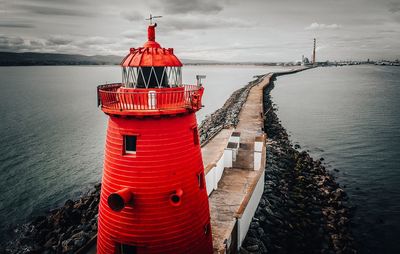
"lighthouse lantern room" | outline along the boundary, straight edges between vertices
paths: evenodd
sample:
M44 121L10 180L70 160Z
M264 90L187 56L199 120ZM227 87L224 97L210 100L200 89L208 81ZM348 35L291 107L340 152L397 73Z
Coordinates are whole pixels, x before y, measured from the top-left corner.
M99 209L97 253L212 253L212 240L208 199L205 184L204 169L200 146L195 112L202 108L201 100L204 89L199 82L194 85L182 84L181 61L175 56L172 48L162 48L155 40L155 29L157 25L150 22L148 29L148 40L142 47L130 49L129 53L122 61L122 82L98 86L98 101L102 111L109 116L106 141L100 205Z
M182 77L181 70L182 64L180 60L174 55L173 48L162 48L155 40L155 29L158 24L151 24L148 28L148 41L142 47L130 49L130 53L124 58L121 64L123 72L122 77L123 83L125 87L140 88L148 88L177 87L182 85Z

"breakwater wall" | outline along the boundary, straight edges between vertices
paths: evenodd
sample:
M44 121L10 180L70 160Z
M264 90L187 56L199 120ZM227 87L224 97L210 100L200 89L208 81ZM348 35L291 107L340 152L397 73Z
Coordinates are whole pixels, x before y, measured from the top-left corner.
M199 133L200 139L202 146L204 145L216 135L224 128L236 127L239 121L239 117L238 117L243 105L246 101L249 93L252 87L257 84L263 79L264 75L259 75L261 76L257 76L255 80L251 81L245 86L235 91L231 95L221 108L217 110L203 120L199 126Z
M274 86L272 77L271 82L264 90L264 130L267 135L267 160L264 191L241 249L241 253L357 253L351 231L351 225L352 209L348 201L347 195L335 180L334 176L326 169L323 163L323 159L315 160L305 151L299 151L299 146L293 146L285 129L280 123L271 99L270 93ZM280 75L276 74L274 78Z

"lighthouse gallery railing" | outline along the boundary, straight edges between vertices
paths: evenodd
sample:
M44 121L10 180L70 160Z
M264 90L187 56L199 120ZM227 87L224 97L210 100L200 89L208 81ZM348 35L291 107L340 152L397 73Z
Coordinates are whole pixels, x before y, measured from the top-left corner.
M101 85L97 87L98 101L98 105L102 107L102 109L120 112L127 111L137 112L144 111L146 112L151 111L184 110L190 109L195 110L201 109L201 97L203 92L203 88L195 85L185 85L181 87L169 88L150 88L146 89L142 88L125 88L119 83L115 84L111 84Z

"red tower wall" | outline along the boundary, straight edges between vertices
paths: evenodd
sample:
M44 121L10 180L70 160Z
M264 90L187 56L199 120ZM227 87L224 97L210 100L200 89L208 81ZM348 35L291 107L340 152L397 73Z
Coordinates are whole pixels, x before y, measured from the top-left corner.
M200 147L198 139L196 118L194 112L185 115L166 117L128 118L110 117L108 125L106 144L99 217L98 253L118 253L115 248L116 243L121 243L136 246L136 253L212 253L212 241L207 192L206 194L204 171ZM107 202L109 195L125 188L129 188L133 195L133 202L118 212L111 210ZM123 135L137 135L137 145L136 154L123 154ZM171 202L171 195L182 190L181 203L175 207Z

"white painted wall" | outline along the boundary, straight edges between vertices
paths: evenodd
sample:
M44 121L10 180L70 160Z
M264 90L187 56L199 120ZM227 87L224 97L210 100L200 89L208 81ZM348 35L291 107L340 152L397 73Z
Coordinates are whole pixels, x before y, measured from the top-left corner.
M220 159L217 163L215 174L215 179L216 179L214 187L215 191L218 187L218 183L221 179L224 171L224 154L223 154Z
M228 143L229 142L238 143L239 145L240 141L240 136L230 136Z
M264 138L263 141L255 141L254 144L254 154L253 159L254 157L254 164L253 162L254 168L254 170L259 170L261 166L262 155L264 150L265 144Z
M260 142L256 141L258 142L254 142L254 151L261 152L263 148L264 144L264 142Z
M224 151L224 156L223 154L224 160L224 166L228 168L232 168L233 156L233 150L228 148L225 148Z
M255 171L260 170L262 157L262 152L258 152L254 151L254 169Z
M214 167L206 174L205 178L206 182L206 188L208 196L209 196L214 189L215 182L215 175L216 167Z
M232 149L232 161L235 162L236 160L237 155L238 153L238 149L234 148L236 149Z
M212 192L212 191L217 189L218 187L218 182L221 180L223 172L224 172L224 154L222 154L222 155L214 167L207 173L205 177L206 181L206 186L208 197Z
M254 215L259 203L264 190L264 183L265 171L263 171L262 175L258 181L256 186L250 199L242 215L238 220L238 247L237 245L238 250L239 250L247 233L252 219Z

